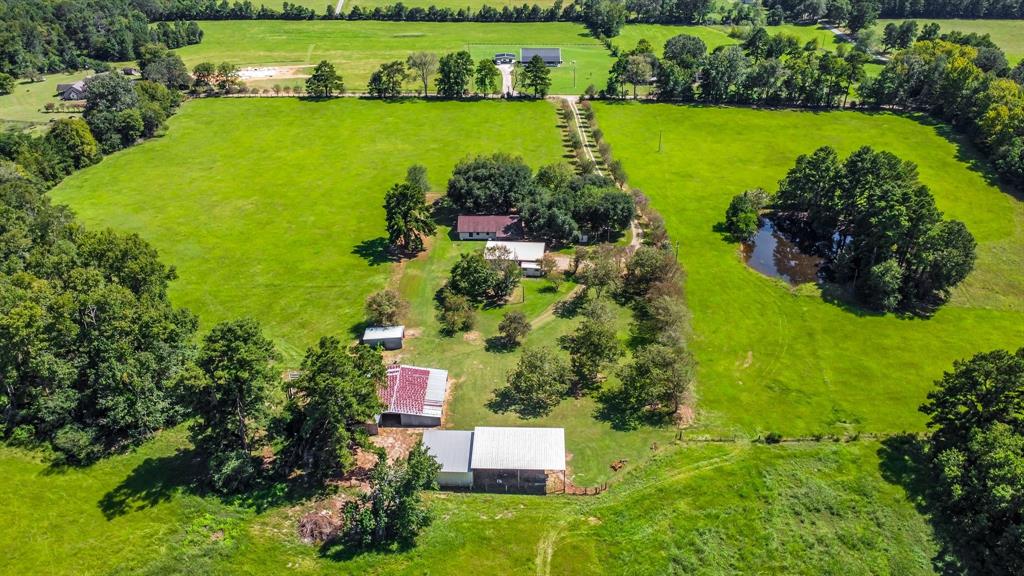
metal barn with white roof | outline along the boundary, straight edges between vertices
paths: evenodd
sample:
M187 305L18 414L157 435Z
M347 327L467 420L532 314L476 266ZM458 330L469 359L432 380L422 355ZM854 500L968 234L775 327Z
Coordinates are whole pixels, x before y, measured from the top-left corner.
M401 349L403 345L404 333L404 325L398 325L396 326L372 326L365 329L362 339L363 344L370 346L380 346L387 350L394 350Z
M444 487L471 487L476 490L499 492L547 493L549 475L561 473L564 485L565 459L564 428L477 427L472 431L429 430L424 433L423 444L442 466L437 482Z
M506 249L510 254L512 259L518 261L525 276L538 276L542 275L540 264L544 257L545 251L545 242L520 242L489 240L486 244L484 255L486 259L495 259Z

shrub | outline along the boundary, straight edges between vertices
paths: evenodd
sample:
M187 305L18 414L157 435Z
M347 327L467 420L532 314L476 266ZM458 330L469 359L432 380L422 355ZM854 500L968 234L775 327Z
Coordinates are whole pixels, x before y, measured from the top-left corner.
M401 317L407 308L406 304L394 290L386 289L374 293L367 297L364 309L367 324L378 326L395 325L400 323Z

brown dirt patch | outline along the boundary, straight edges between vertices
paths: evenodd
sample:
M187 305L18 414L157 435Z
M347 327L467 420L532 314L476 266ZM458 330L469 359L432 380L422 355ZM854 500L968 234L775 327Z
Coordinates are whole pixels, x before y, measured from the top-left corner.
M379 434L370 438L371 442L376 445L384 449L390 461L394 461L400 458L405 458L409 453L413 447L422 437L424 429L414 428L391 428L385 427L379 429Z
M464 341L472 343L479 343L482 339L482 334L478 331L468 331L463 336Z

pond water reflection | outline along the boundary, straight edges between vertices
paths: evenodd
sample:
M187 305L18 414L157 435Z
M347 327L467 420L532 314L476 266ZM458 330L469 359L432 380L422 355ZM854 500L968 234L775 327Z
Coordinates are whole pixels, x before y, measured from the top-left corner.
M745 262L752 268L768 276L782 279L792 285L815 282L819 279L819 269L823 259L803 252L781 232L777 230L773 222L768 218L762 218L759 230L751 240L742 244L742 251Z

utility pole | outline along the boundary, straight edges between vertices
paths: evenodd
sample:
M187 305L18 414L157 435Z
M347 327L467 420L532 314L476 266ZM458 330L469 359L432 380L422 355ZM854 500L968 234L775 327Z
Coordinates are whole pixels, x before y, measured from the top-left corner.
M663 134L663 130L659 130L659 142L658 153L662 153Z
M573 85L574 91L576 88L576 60L572 60L571 62L573 67Z

